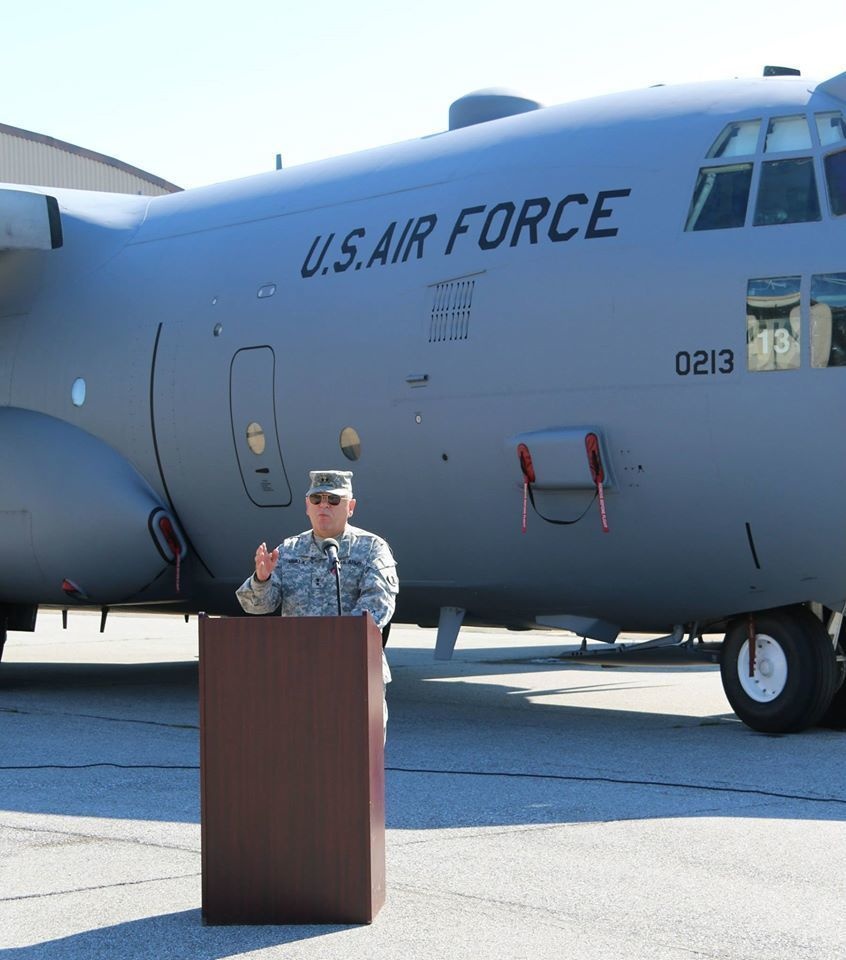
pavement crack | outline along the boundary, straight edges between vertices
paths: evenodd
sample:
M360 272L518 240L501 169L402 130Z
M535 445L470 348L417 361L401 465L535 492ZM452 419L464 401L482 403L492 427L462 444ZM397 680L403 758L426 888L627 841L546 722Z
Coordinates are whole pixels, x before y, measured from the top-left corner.
M393 881L391 889L422 896L428 901L438 897L445 899L455 899L485 905L497 910L507 910L536 919L558 929L571 931L575 928L584 929L587 925L583 916L568 912L560 907L545 907L512 900L451 889L441 889L433 887ZM666 941L655 938L637 937L639 944L654 944L680 951L689 956L717 960L727 955L721 952L716 953L687 946L676 941ZM614 939L620 939L616 934L610 933Z
M201 851L195 847L169 843L153 842L139 838L112 836L106 834L67 830L54 827L34 827L0 821L0 829L19 831L34 834L41 834L88 840L99 842L110 842L192 854L200 857Z
M511 900L450 889L442 889L419 885L394 881L391 885L392 889L420 895L429 900L434 897L441 897L447 899L457 899L487 905L497 909L506 909L521 913L541 916L553 925L562 929L569 929L578 924L577 918L568 916L560 910L523 903Z
M16 765L0 765L0 772L11 771L58 770L82 770L100 768L111 768L125 770L160 770L197 771L201 768L196 764L125 764L103 761L97 762L74 764L38 764Z
M506 836L517 836L524 834L565 829L569 830L621 823L638 823L648 819L664 819L659 816L648 818L641 816L603 818L587 821L571 821L565 820L549 823L526 824L512 827L482 828L444 835L436 828L419 828L423 829L435 829L435 835L402 840L396 846L403 848L419 845L436 843L441 845L446 843L455 844L463 841L482 840Z
M421 768L408 768L392 766L386 768L386 772L444 776L459 776L561 781L585 783L602 783L629 786L653 787L737 795L749 795L777 799L846 806L846 798L834 796L817 796L805 794L794 794L751 787L739 787L710 784L589 775L572 775L518 771L473 770Z
M160 721L146 719L89 714L72 711L28 710L11 707L0 707L0 713L31 716L54 717L89 719L115 723L124 723L140 725L144 725L174 729L199 730L199 723L183 723Z
M483 828L465 831L457 834L451 833L445 836L438 831L436 835L403 840L396 845L402 848L416 845L436 843L456 843L469 840L474 840L517 835L580 826L581 824L562 822L555 823L529 824L507 828ZM602 820L593 822L611 822ZM430 827L420 829L434 829Z
M26 894L8 897L0 897L0 903L64 896L101 890L116 889L166 881L185 879L201 876L199 871L186 874L161 876L142 880L125 881L114 883L80 887L42 893Z

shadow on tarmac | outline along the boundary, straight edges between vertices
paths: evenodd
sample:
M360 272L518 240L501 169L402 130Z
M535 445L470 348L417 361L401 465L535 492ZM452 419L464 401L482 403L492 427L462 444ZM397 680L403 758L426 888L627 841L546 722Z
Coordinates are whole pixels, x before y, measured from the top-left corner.
M560 668L561 685L545 690L484 682L484 673L536 673L538 666L524 659L503 661L504 650L475 651L471 683L467 663L434 662L406 649L413 662L399 660L388 695L391 715L386 756L386 811L388 828L403 830L525 825L618 819L622 809L629 819L695 815L700 808L716 815L846 819L846 797L837 786L846 755L844 734L817 729L798 736L778 737L752 733L729 712L703 717L615 709L614 700L643 686L661 689L663 666L637 665L614 671L587 664ZM199 824L197 662L131 664L5 663L0 668L0 738L6 745L0 765L1 807L27 813ZM572 696L572 704L531 702L543 695ZM572 669L595 676L595 682L572 684ZM609 706L595 707L597 693ZM587 690L594 706L583 705Z
M668 818L737 817L839 820L846 818L841 772L846 759L846 736L822 730L791 737L768 737L752 733L727 712L703 717L614 709L615 698L640 686L661 687L663 666L640 666L622 671L580 664L577 669L591 671L592 683L576 685L567 667L561 668L561 685L546 691L484 682L484 672L503 674L502 649L486 663L468 664L433 663L416 656L397 665L391 690L386 785L387 826L420 843L412 832L462 829ZM196 661L138 665L4 664L0 670L0 739L5 744L0 773L1 807L24 812L198 824L199 796ZM347 926L204 927L197 909L139 919L25 947L0 949L0 960L66 960L70 957L186 957L215 960L349 931ZM608 707L583 706L587 689L607 697ZM574 697L572 704L531 702L543 693ZM522 659L511 661L508 674L538 671Z
M24 947L0 949L1 960L67 960L74 957L87 958L113 957L117 960L133 960L137 958L190 958L194 960L221 960L226 957L241 956L259 950L328 936L351 928L343 926L203 926L199 909L138 919Z

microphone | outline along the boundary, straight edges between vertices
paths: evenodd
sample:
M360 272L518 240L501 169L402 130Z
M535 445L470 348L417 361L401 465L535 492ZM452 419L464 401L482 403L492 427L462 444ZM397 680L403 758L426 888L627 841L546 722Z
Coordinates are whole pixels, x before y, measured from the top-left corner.
M329 538L322 541L322 549L324 553L330 561L333 566L337 569L339 565L339 559L338 555L339 545L336 539Z

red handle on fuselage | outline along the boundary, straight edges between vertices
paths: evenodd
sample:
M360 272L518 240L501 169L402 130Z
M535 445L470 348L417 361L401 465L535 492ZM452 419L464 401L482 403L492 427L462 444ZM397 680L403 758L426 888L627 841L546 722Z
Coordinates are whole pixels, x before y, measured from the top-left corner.
M604 533L609 532L603 487L604 479L604 470L601 459L598 436L593 433L588 433L585 438L585 445L592 478L597 490L601 525Z
M518 445L518 455L523 476L522 528L522 533L525 533L527 528L527 511L528 493L529 484L535 482L535 473L530 452L525 444L522 443Z

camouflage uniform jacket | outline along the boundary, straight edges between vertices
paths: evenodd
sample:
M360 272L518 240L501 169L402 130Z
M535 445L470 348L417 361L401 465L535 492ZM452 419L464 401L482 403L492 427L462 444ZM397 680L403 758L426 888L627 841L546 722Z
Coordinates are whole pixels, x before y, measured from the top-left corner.
M337 614L337 595L334 577L328 560L309 529L284 541L279 547L279 558L269 580L262 582L251 576L235 593L244 611L253 614L267 614L279 608L282 616L316 616ZM341 606L343 615L356 615L368 611L380 629L386 625L394 612L398 583L395 561L387 543L378 536L348 524L338 540L341 566ZM388 666L383 660L383 673ZM388 671L385 682L391 678Z

